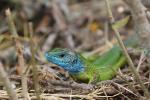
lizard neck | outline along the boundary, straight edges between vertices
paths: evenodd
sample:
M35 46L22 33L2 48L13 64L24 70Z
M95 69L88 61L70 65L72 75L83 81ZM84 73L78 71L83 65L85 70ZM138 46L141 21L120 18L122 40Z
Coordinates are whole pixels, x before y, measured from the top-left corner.
M90 79L90 77L88 76L90 76L87 72L87 67L88 69L87 63L88 63L87 59L82 56L83 55L78 54L78 61L80 61L75 64L78 65L81 67L82 65L83 69L82 72L80 67L80 70L77 72L73 73L71 72L70 74L74 80L78 81L79 82L83 82L88 83ZM75 67L75 66L74 65L74 67ZM76 68L77 68L77 67L76 66Z

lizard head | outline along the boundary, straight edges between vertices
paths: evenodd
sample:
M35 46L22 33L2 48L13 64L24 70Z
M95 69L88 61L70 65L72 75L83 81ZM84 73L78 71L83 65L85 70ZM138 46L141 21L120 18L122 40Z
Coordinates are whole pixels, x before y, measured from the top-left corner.
M45 56L47 60L61 67L66 70L70 73L76 73L84 71L84 64L79 54L75 52L71 51L73 50L65 49L58 48L54 49L45 53Z

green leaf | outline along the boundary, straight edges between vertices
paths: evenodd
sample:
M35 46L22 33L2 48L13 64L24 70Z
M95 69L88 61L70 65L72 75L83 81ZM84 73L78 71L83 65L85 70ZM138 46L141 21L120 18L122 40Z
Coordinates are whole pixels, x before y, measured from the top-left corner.
M112 28L117 29L119 29L125 26L128 22L130 18L130 16L128 16L118 21L116 21L113 25L112 23Z

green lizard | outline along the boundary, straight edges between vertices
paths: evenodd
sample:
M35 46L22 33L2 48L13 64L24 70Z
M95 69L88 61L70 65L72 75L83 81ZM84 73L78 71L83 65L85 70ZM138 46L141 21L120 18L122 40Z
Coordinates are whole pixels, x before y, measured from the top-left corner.
M81 54L68 49L64 49L58 48L54 49L51 51L45 53L45 58L46 56L47 60L63 68L69 72L69 73L75 80L87 83L96 82L104 80L108 80L113 78L116 74L118 69L126 63L126 57L123 55L122 50L119 46L115 45L110 50L103 54L99 57L94 60L96 61L91 61L82 56ZM134 35L125 41L124 44L128 47L133 47L137 44L138 38Z
M68 49L64 49L58 48L54 49L51 51L45 53L45 58L46 56L47 60L63 68L68 71L73 78L78 81L89 83L93 82L97 82L99 81L112 79L116 74L118 69L124 65L127 61L125 56L123 55L122 50L119 46L115 45L111 48L111 49L99 57L95 57L97 58L91 60L91 59L86 58L79 53L73 51ZM127 47L135 47L138 43L138 37L135 33L134 35L127 39L124 43ZM118 29L126 25L130 17L128 16L116 22L112 25L113 28Z

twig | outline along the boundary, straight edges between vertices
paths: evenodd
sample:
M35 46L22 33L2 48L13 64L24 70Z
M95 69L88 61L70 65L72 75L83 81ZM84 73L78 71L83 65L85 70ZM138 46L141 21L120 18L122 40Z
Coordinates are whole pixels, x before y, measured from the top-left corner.
M34 50L35 46L34 48L34 42L32 38L33 32L33 26L31 22L30 21L29 26L30 40L31 48L31 52L32 56L31 61L32 65L33 69L32 67L33 73L33 75L34 87L36 95L36 99L38 100L42 100L40 98L40 91L39 84L37 83L39 83L37 78L38 74L38 70L36 66L35 55L35 48Z
M14 42L15 40L15 45L17 53L18 58L18 62L20 70L20 74L22 77L21 81L22 83L22 95L24 96L24 100L29 100L29 96L27 86L27 79L26 75L23 74L25 70L25 65L23 55L23 49L21 43L17 40L19 39L15 38L16 37L19 37L17 33L17 31L14 23L13 20L11 13L9 9L7 9L6 12L6 14L9 26L10 31L14 37Z
M26 38L27 36L28 38L28 32L29 34L28 29L28 24L25 22L23 25L23 32Z
M105 44L109 46L110 47L114 46L113 45L109 40L108 31L108 22L105 22L104 28L104 32L105 36L104 35L105 39Z
M145 56L144 52L142 52L140 58L136 71L139 72L140 67L143 62L145 59L144 60Z
M106 100L110 100L108 98L108 96L104 88L102 86L102 89L106 97Z
M53 0L52 5L53 11L53 15L54 17L59 30L61 30L61 31L66 29L67 27L64 16L63 16L61 11L60 10L60 9L55 1L56 0Z
M58 28L59 31L63 31L64 34L63 35L65 36L67 44L68 44L70 48L74 48L75 45L72 37L71 30L69 30L69 29L66 22L65 17L62 12L59 6L58 5L58 3L62 3L61 2L61 0L58 1L58 2L57 4L55 0L53 0L52 4L53 2L52 6L53 10L53 15L55 19L56 23L58 27Z
M115 82L112 82L114 86L115 84L116 86L125 90L134 95L138 97L137 94L133 93L134 92L121 85Z
M5 87L6 87L6 90L10 99L11 100L18 100L18 98L16 92L13 88L11 83L4 69L3 70L3 66L1 62L0 63L0 78L2 82L3 82Z
M125 45L124 47L123 41L122 41L118 30L112 27L114 31L119 44L123 51L123 52L127 59L129 65L136 79L137 80L138 80L141 87L145 94L147 98L150 98L148 90L147 90L142 81L139 74L136 70L134 65L127 51ZM107 11L108 9L108 14L110 18L111 23L112 25L115 21L115 20L112 14L110 4L109 5L109 0L104 0L106 1Z
M89 84L80 83L82 84L74 82L72 82L68 81L70 82L60 81L55 80L51 80L47 82L56 86L57 85L59 85L65 87L71 87L73 89L78 89L91 90L93 89L93 85Z
M52 48L53 45L56 39L58 34L54 33L51 34L50 33L46 40L44 44L43 43L42 51L45 52Z

